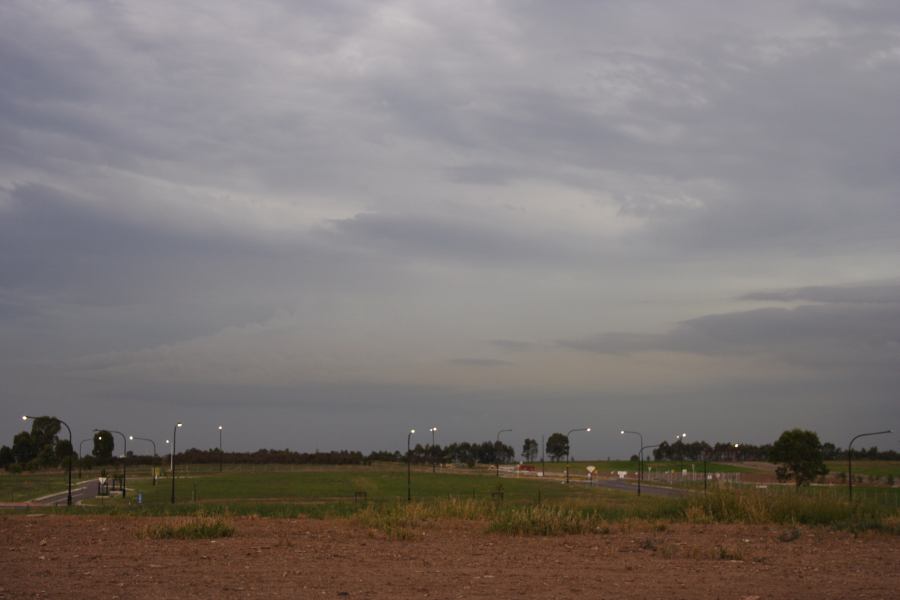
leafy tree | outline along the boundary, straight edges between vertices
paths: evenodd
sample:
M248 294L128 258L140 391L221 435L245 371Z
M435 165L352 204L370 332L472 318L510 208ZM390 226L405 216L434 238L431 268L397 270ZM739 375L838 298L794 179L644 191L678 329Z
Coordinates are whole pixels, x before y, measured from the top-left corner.
M515 452L514 448L500 441L494 441L494 451L495 461L504 464L508 463L514 460L515 456Z
M32 419L31 435L33 444L39 453L49 446L52 452L59 440L58 437L61 427L61 423L57 418L48 416L43 416Z
M38 455L30 433L25 430L14 436L12 451L15 462L20 465L24 465L29 463Z
M66 466L68 461L74 458L75 453L71 443L68 439L63 439L58 441L54 450L57 464L60 464Z
M525 462L531 462L535 460L537 456L538 452L538 444L536 440L530 438L526 438L523 443L522 456Z
M0 468L5 468L12 464L15 460L12 450L9 446L3 445L0 449Z
M827 474L828 470L823 461L823 449L817 434L814 432L797 428L783 432L779 438L773 445L769 455L769 461L779 465L776 469L776 475L779 481L787 481L793 478L798 486L807 485L818 476Z
M496 455L495 450L495 446L493 441L485 441L477 445L475 449L478 462L484 464L494 464Z
M569 452L569 441L567 435L560 433L554 433L547 439L546 446L546 452L554 461L558 461Z
M114 442L112 434L108 431L102 430L94 433L92 454L100 465L111 461L114 448Z

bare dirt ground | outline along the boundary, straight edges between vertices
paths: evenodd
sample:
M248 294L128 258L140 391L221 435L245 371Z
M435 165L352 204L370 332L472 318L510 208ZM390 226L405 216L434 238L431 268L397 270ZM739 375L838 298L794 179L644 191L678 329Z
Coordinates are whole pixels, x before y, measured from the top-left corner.
M774 526L707 525L613 525L608 533L555 537L515 537L486 533L483 525L472 523L443 523L420 531L415 540L395 541L343 520L237 518L231 521L237 530L232 538L213 540L154 540L138 537L148 524L162 520L149 518L0 515L0 598L217 598L437 598L512 598L541 599L596 598L733 599L872 598L895 599L900 597L900 538L886 534L855 535L818 528L800 528L797 540L780 541L789 528Z

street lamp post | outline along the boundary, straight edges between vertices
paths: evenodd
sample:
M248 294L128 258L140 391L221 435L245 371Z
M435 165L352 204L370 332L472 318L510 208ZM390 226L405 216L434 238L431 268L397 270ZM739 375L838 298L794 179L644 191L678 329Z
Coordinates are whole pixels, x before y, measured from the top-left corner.
M679 450L680 468L681 474L683 474L684 468L684 456L683 441L686 437L687 433L676 434L675 438L676 442L681 442L682 445Z
M82 471L83 449L83 444L86 442L91 441L94 439L90 438L81 441L79 447L79 469L78 474L79 480L82 476Z
M126 496L126 483L127 461L127 439L125 435L121 432L113 430L105 429L111 433L118 434L122 436L124 448L123 453L123 466L122 489L122 497L125 498ZM94 429L94 432L102 431L99 429Z
M222 440L222 436L223 426L219 424L218 428L219 436L219 452L220 474L223 470L223 457Z
M642 446L640 450L640 454L641 464L643 464L644 455L644 451L647 449L655 448L659 447L659 444L654 444L652 445L648 445ZM639 489L638 493L640 496L640 486Z
M154 440L147 438L137 437L130 435L128 440L137 440L149 442L153 445L153 453L154 461L153 468L155 468L155 464L157 457L157 448ZM155 471L152 474L152 484L156 487L156 482Z
M173 465L173 456L170 450L170 472ZM172 442L168 439L167 439L164 441L165 445L169 446L171 443Z
M436 463L434 454L435 442L435 435L438 430L438 426L434 426L429 429L430 433L431 431L432 437L431 453L433 473L436 473Z
M68 477L67 500L67 506L72 506L72 500L72 458L70 453L68 464ZM68 431L71 451L74 452L74 447L72 443L72 434L71 429L67 423L55 417L54 418L66 427ZM33 416L23 415L22 420L27 421L30 419L36 419Z
M411 436L415 433L415 429L410 429L408 433L407 448L407 458L408 476L407 480L408 486L408 503L411 499Z
M585 428L578 428L570 430L569 431L566 436L567 440L566 444L567 452L567 459L565 475L565 483L568 484L569 482L569 474L570 452L571 445L569 439L572 433L582 431L586 432L590 432L592 428L589 427Z
M498 479L500 475L499 472L499 451L500 437L502 433L507 432L512 432L512 429L503 429L497 432L495 448L495 457L496 475Z
M643 450L639 450L639 469L638 478L637 495L640 496L641 494L641 488L643 465ZM640 441L640 449L644 447L642 434L640 432L625 430L620 430L620 435L629 434L633 434L638 436Z
M176 449L177 430L183 426L182 422L177 422L173 429L173 431L170 472L171 470L171 503L175 504L175 476L174 457Z
M885 430L876 432L866 433L859 434L853 437L848 445L848 471L849 493L849 498L852 502L853 486L852 463L852 446L855 440L861 437L880 435L891 433L893 430Z

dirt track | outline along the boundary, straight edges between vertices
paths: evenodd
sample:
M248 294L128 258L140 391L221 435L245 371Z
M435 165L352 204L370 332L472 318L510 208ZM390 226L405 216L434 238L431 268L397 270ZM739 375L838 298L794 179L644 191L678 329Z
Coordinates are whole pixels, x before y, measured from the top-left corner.
M853 535L822 529L800 529L800 537L792 541L778 541L787 528L770 526L672 525L664 527L614 525L609 533L548 538L487 535L480 524L452 523L425 529L419 540L393 541L343 521L235 519L236 537L214 541L148 540L136 535L152 520L126 517L78 517L13 515L0 517L0 550L2 554L0 598L463 598L685 598L759 599L776 598L900 598L900 538L884 534Z

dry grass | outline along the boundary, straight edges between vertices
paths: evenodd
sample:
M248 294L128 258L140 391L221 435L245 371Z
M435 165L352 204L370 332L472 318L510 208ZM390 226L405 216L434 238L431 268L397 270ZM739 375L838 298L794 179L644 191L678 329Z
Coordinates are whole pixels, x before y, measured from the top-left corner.
M202 516L196 516L187 518L177 518L161 523L146 526L139 532L139 536L150 539L210 539L233 536L235 529L222 518Z

